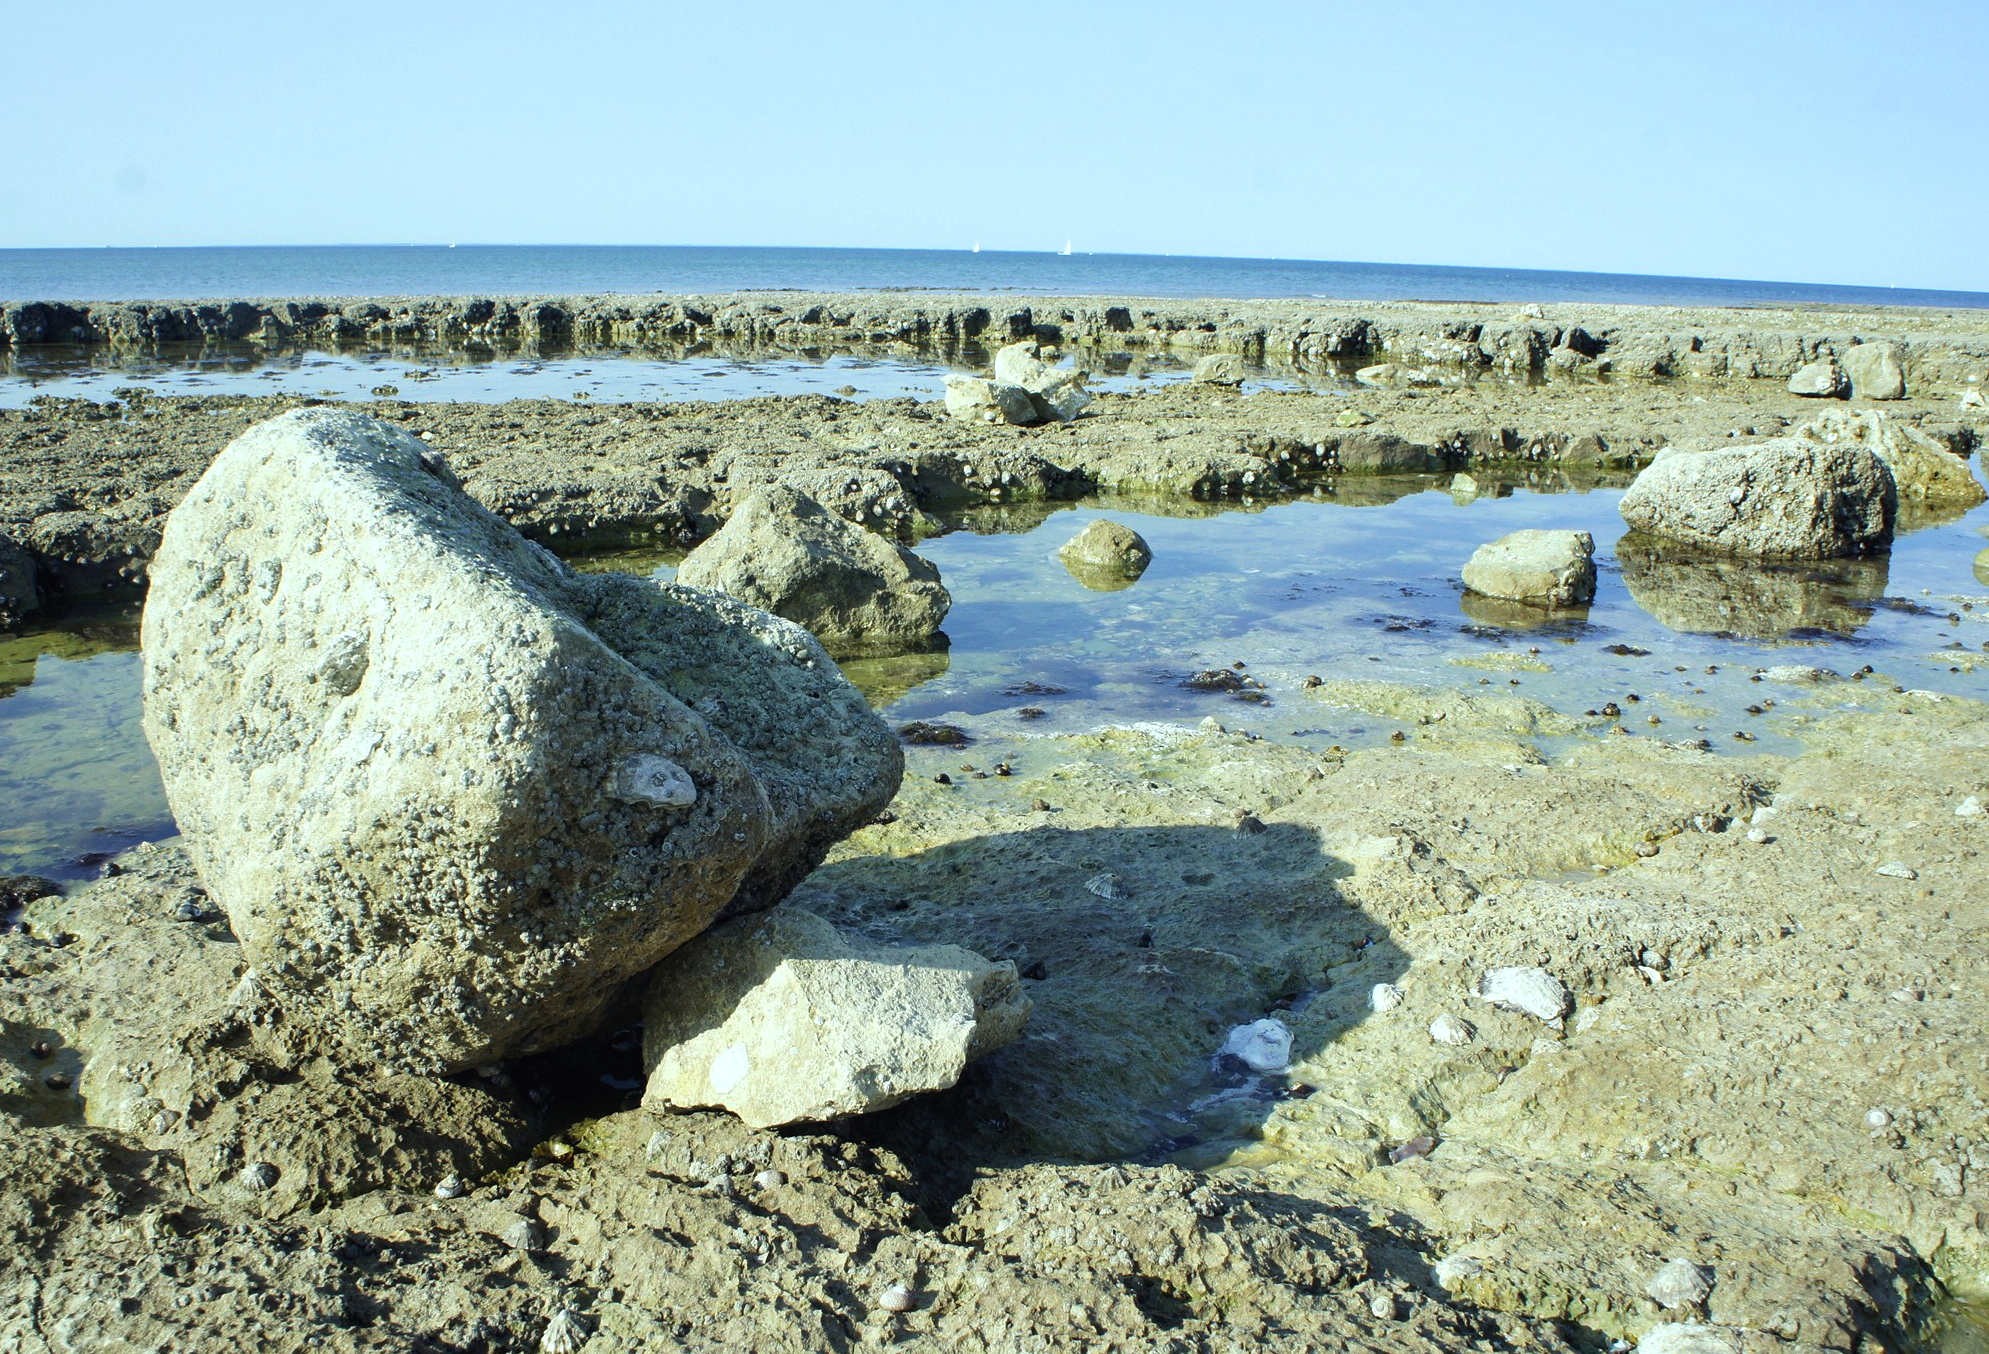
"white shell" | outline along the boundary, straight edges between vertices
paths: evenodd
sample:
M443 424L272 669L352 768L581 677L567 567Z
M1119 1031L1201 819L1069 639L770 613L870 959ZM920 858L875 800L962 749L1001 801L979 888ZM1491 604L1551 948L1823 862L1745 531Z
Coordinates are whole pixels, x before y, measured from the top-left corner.
M1373 985L1370 995L1370 1007L1376 1014L1384 1014L1393 1010L1401 1005L1403 998L1403 991L1397 984L1384 982Z
M589 1332L585 1323L571 1308L562 1307L553 1313L542 1334L539 1344L541 1354L578 1354L588 1339Z
M503 1231L501 1238L504 1242L515 1249L530 1253L542 1252L546 1247L548 1239L544 1228L537 1222L528 1218L520 1217Z
M1484 1269L1482 1262L1470 1256L1448 1256L1438 1261L1431 1269L1432 1276L1440 1287L1447 1289L1463 1278L1482 1273Z
M1292 1031L1281 1021L1270 1017L1232 1028L1217 1054L1237 1057L1254 1071L1262 1073L1281 1073L1289 1066L1293 1043Z
M1397 1298L1392 1294L1383 1292L1374 1294L1370 1299L1369 1308L1372 1315L1381 1320L1395 1320L1399 1315L1399 1306Z
M878 1299L878 1306L887 1312L902 1313L911 1310L915 1303L915 1295L909 1287L901 1283L892 1285L883 1290Z
M1865 1119L1868 1128L1875 1130L1882 1130L1890 1127L1893 1121L1889 1112L1881 1108L1875 1108L1867 1112Z
M786 1176L779 1170L770 1168L758 1172L754 1177L754 1183L757 1188L763 1190L769 1190L777 1188L786 1183Z
M1877 866L1874 872L1882 876L1906 880L1912 880L1917 879L1917 872L1903 862L1891 861Z
M1118 887L1116 874L1105 872L1097 875L1088 880L1085 885L1087 891L1107 901L1115 901L1124 896Z
M273 1188L279 1177L278 1169L271 1163L264 1161L258 1161L246 1166L239 1174L238 1181L244 1188L256 1192L263 1192Z
M1707 1299L1712 1289L1711 1271L1689 1260L1675 1257L1666 1262L1647 1283L1644 1293L1665 1310L1695 1307Z
M1476 994L1480 999L1500 1008L1526 1014L1544 1022L1551 1022L1562 1018L1572 1009L1573 1001L1566 987L1543 967L1496 967L1486 971L1479 981Z
M1955 816L1966 818L1981 817L1987 812L1980 798L1972 795L1964 799L1955 809Z
M696 803L697 791L690 775L679 765L664 756L650 754L633 757L623 765L610 792L613 797L626 803L664 807L685 807Z
M450 1173L434 1186L433 1193L436 1198L442 1200L455 1199L464 1193L465 1186L459 1174Z
M1436 1017L1428 1027L1429 1036L1436 1043L1453 1046L1468 1045L1475 1037L1475 1027L1461 1018L1445 1013Z

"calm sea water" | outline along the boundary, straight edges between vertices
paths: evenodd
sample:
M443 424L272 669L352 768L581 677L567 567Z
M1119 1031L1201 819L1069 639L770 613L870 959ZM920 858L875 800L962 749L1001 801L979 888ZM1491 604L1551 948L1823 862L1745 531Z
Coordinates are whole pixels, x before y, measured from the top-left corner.
M617 293L699 293L767 289L834 291L919 290L1139 297L1398 299L1701 305L1833 304L1989 308L1986 293L1719 279L1322 261L1008 251L624 246L465 245L0 250L0 300L121 300L228 297Z

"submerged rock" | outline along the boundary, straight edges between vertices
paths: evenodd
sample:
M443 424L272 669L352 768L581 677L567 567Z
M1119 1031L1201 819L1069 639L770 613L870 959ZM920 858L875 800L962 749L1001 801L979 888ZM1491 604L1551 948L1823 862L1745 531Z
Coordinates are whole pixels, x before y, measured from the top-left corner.
M764 906L892 795L903 767L896 743L805 630L717 595L618 575L578 576L466 497L422 443L401 430L351 413L307 409L256 426L223 451L168 521L143 619L145 727L188 852L264 986L291 1017L319 1025L352 1055L391 1070L440 1072L563 1043L595 1026L630 978L708 926L729 905Z
M1091 523L1062 546L1058 553L1067 570L1081 583L1094 590L1113 590L1127 586L1143 574L1152 559L1151 549L1138 533L1116 522L1101 519Z
M952 601L935 565L894 542L844 519L794 487L777 484L759 488L738 505L724 526L683 560L676 577L681 584L710 588L806 627L833 656L902 652L930 644Z
M1856 398L1876 400L1899 400L1907 393L1899 346L1890 342L1856 344L1849 347L1840 355L1840 361L1850 385L1850 393Z
M1594 541L1590 532L1561 530L1518 530L1478 548L1463 568L1462 579L1470 590L1488 597L1556 608L1571 607L1592 601L1595 591Z
M1705 452L1675 452L1662 456L1639 474L1619 502L1620 513L1633 529L1706 552L1761 558L1825 559L1862 554L1887 547L1892 537L1897 495L1893 475L1876 455L1862 447L1825 445L1799 438L1787 438Z
M0 533L0 631L16 628L26 619L39 611L40 603L34 558L10 537Z
M1839 398L1847 396L1852 388L1843 369L1834 358L1825 357L1804 365L1791 376L1787 384L1788 391L1795 395L1814 398Z
M1031 1008L1012 962L993 963L954 945L890 946L863 941L810 912L790 907L717 927L656 968L644 1010L644 1059L649 1078L644 1100L649 1106L721 1106L756 1127L832 1119L886 1108L918 1093L952 1086L968 1062L1016 1039Z

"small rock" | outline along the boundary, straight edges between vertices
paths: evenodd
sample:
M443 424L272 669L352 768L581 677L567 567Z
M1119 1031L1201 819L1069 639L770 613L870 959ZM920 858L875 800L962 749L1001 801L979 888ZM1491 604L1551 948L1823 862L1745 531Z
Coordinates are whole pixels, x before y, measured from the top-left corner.
M1595 592L1594 540L1590 532L1564 530L1520 530L1480 547L1463 567L1462 580L1471 591L1489 597L1545 607L1566 608L1590 602Z
M1680 1323L1662 1323L1645 1332L1635 1347L1638 1354L1739 1354L1742 1348L1738 1334L1730 1329L1693 1322Z
M889 1286L880 1293L877 1302L879 1308L890 1313L899 1314L912 1310L916 1301L915 1294L909 1286L900 1283Z
M755 1187L763 1191L778 1188L786 1183L786 1176L780 1170L770 1168L758 1172L754 1177Z
M1972 818L1985 816L1985 808L1979 797L1972 795L1964 799L1955 809L1955 816L1963 818Z
M1843 369L1834 358L1824 357L1801 367L1790 378L1787 384L1788 393L1811 398L1840 398L1850 395L1851 384Z
M1712 1271L1687 1259L1672 1258L1661 1267L1646 1285L1644 1293L1665 1310L1697 1307L1705 1302L1712 1290Z
M1651 858L1657 856L1660 848L1656 842L1647 840L1637 842L1633 849L1635 855L1641 858Z
M1245 380L1244 362L1238 355L1227 353L1214 353L1203 357L1197 362L1193 370L1192 379L1197 382L1229 386L1240 386Z
M1882 876L1904 880L1915 880L1918 876L1916 871L1901 861L1890 861L1876 867L1875 873Z
M1427 1135L1419 1135L1399 1145L1389 1152L1388 1157L1391 1164L1400 1164L1425 1157L1433 1150L1436 1144L1435 1139Z
M548 1240L544 1227L533 1219L521 1217L505 1228L500 1237L508 1245L517 1250L528 1253L537 1253L545 1250Z
M1267 1074L1285 1071L1289 1066L1293 1045L1293 1032L1282 1022L1272 1017L1232 1028L1218 1051L1218 1057L1234 1057L1254 1071Z
M540 1354L578 1354L586 1343L590 1332L588 1324L571 1308L561 1307L552 1314L542 1334L539 1344Z
M1770 834L1760 827L1751 827L1746 834L1746 839L1751 843L1758 845L1769 843L1772 839Z
M1875 1108L1867 1112L1865 1119L1867 1127L1875 1131L1883 1130L1891 1126L1893 1121L1890 1113L1882 1108Z
M1542 967L1496 967L1486 971L1475 990L1478 998L1500 1008L1530 1015L1546 1024L1558 1021L1572 1010L1574 1000L1565 985Z
M1081 583L1094 590L1112 590L1125 586L1142 575L1152 560L1152 550L1138 533L1116 522L1100 519L1091 523L1062 546L1058 553L1067 570Z
M465 1184L459 1175L450 1173L434 1186L433 1193L438 1200L451 1200L459 1197L465 1192Z
M1461 1280L1484 1272L1483 1262L1468 1256L1446 1256L1431 1267L1431 1273L1438 1285L1448 1290Z
M1472 1042L1475 1037L1475 1027L1461 1018L1447 1013L1438 1015L1428 1026L1429 1037L1436 1043L1451 1046L1464 1046Z
M1851 346L1839 358L1850 385L1850 394L1857 398L1875 400L1899 400L1906 395L1906 384L1899 347L1890 343L1864 343Z

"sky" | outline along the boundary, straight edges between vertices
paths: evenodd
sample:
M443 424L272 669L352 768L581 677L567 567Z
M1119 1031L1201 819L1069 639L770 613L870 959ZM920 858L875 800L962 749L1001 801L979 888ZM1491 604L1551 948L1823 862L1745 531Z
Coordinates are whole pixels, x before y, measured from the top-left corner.
M0 90L0 247L461 242L968 247L1219 255L1629 272L1989 291L1982 223L1989 204L1989 119L1979 93L1989 52L1989 4L1839 3L1263 3L703 3L215 3L18 4L0 27L10 59Z

